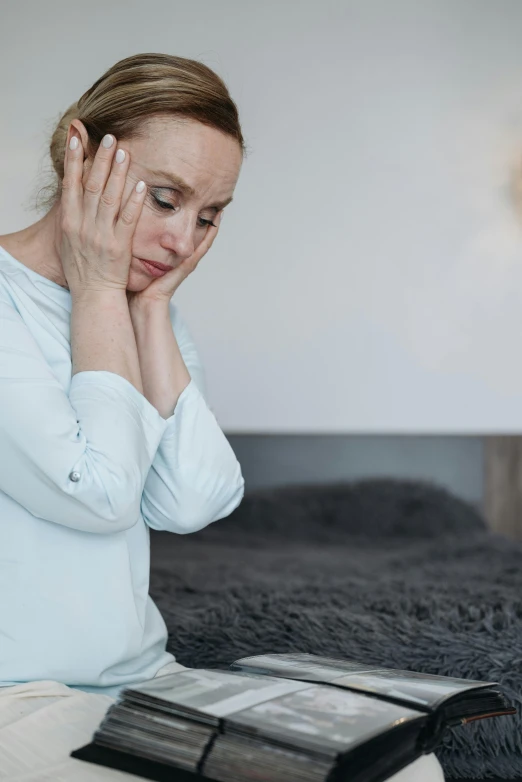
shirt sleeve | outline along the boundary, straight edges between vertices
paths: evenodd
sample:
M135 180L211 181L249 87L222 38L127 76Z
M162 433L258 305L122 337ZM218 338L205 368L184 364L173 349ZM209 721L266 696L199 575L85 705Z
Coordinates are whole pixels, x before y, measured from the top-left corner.
M142 493L149 470L168 422L129 381L117 374L107 371L82 371L72 377L68 395L56 377L32 334L15 308L5 302L0 302L0 490L38 518L87 532L107 534L131 528L139 519Z
M166 427L144 487L141 507L144 520L153 529L185 534L199 530L213 522L226 517L240 504L244 494L244 481L239 462L207 402L203 369L193 340L186 325L171 302L171 320L180 351L192 379L178 399L174 414L166 420Z

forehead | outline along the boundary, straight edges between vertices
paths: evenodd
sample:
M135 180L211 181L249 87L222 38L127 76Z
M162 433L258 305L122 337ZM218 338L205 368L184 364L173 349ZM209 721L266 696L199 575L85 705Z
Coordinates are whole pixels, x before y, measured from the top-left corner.
M225 199L231 196L238 178L242 161L242 153L238 142L232 137L218 130L189 119L167 118L153 118L145 124L139 137L129 142L131 161L138 167L149 185L170 187L169 179L157 175L151 176L150 171L164 171L184 180L195 192L195 198L211 195Z

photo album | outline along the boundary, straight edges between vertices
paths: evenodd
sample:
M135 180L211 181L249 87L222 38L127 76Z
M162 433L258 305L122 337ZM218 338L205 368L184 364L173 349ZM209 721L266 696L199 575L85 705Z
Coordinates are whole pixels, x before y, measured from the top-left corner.
M227 669L184 669L123 690L118 700L108 710L90 744L74 751L71 756L161 782L195 782L200 779L230 782L382 782L423 755L434 751L446 731L473 721L517 713L494 683L475 681L379 667L351 661L298 653L261 655L239 659Z

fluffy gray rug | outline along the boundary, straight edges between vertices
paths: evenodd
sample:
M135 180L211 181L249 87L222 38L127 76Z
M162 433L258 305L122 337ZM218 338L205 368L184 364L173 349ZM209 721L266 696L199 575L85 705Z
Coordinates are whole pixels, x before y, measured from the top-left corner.
M505 693L522 713L522 547L488 531L482 518L468 505L436 487L425 484L390 481L368 481L352 484L295 487L251 493L231 516L189 536L152 533L151 592L169 628L169 648L180 663L192 667L226 667L238 657L260 653L297 651L351 658L373 664L440 674L500 682ZM454 730L437 753L448 779L522 779L522 719L519 715L486 720Z

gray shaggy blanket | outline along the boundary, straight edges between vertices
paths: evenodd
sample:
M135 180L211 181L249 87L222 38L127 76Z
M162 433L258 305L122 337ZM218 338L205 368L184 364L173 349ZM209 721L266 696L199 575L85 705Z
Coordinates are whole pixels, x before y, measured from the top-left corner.
M389 480L373 480L350 484L288 487L249 493L230 517L189 536L151 533L151 594L169 626L169 649L181 664L192 667L226 667L240 656L297 651L350 658L371 664L497 682L521 714L487 720L454 729L436 753L448 779L522 779L522 546L491 533L475 509L433 485Z

